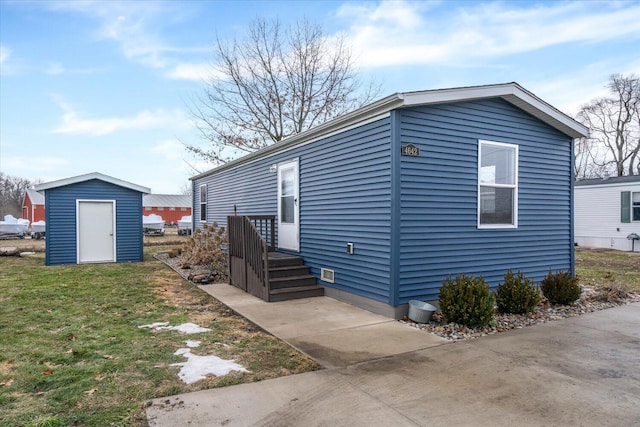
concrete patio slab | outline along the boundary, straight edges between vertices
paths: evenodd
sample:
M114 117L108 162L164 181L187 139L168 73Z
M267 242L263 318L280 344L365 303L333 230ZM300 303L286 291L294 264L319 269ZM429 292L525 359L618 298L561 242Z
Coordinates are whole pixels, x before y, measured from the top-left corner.
M267 303L232 286L224 284L199 286L204 290L240 314L296 348L308 354L324 367L333 368L422 349L445 343L446 340L431 334L425 333L386 317L378 315L328 297L317 297L271 303Z
M359 326L331 324L329 332L300 336L294 329L287 329L289 320L278 326L292 336L291 341L313 353L313 346L332 349L337 353L325 358L325 363L334 363L340 367L247 384L152 400L146 411L151 426L404 426L593 426L604 427L640 425L640 302L580 316L475 339L405 352L400 341L413 339L413 333L398 337L389 322L364 324ZM358 347L370 340L383 348L401 347L394 356L378 357L384 352ZM345 356L340 353L349 341L356 343L355 356ZM322 323L329 311L317 310L315 321ZM276 310L285 318L288 305L282 305ZM333 304L329 301L316 304Z

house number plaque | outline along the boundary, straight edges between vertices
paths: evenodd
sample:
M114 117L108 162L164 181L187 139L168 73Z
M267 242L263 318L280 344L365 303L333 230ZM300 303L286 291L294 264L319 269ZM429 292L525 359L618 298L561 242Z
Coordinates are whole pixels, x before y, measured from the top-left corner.
M416 145L409 143L411 144L403 144L401 147L401 155L406 156L419 157L420 155L420 151L419 147L415 146Z

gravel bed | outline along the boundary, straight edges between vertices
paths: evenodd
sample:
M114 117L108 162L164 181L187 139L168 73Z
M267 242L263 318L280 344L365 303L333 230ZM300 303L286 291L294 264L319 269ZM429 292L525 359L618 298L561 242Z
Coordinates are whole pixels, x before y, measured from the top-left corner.
M197 275L208 274L209 270L203 266L197 266L187 269L182 268L182 256L170 257L168 253L162 252L154 255L154 258L166 264L179 274L183 279L191 281L190 277ZM217 274L215 274L208 283L217 283L228 282L228 278Z
M497 333L566 318L578 316L583 314L634 302L640 302L640 294L631 293L625 297L614 301L606 301L597 288L582 286L582 296L574 303L570 305L551 305L543 296L543 301L536 307L532 313L524 314L507 314L497 313L495 317L495 325L478 328L471 328L452 322L446 322L440 310L434 313L429 323L417 323L405 317L400 322L427 332L434 334L451 341L459 341L483 336L492 335Z

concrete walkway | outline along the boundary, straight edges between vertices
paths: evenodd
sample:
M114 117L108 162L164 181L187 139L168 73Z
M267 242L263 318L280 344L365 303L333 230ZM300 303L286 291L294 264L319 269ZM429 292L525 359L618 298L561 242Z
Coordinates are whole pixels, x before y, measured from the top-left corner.
M325 297L267 304L226 285L210 285L202 288L265 329L311 355L329 369L253 383L157 399L147 408L147 418L151 426L431 426L622 426L640 425L640 303L633 304L492 336L442 345L442 340L429 334Z

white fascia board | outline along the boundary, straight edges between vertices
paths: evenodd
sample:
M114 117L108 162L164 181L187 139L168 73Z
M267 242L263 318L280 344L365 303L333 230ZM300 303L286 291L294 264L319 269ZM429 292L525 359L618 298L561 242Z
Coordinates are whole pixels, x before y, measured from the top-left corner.
M589 129L572 118L558 110L526 90L516 83L502 84L460 88L404 93L405 106L414 106L463 101L478 99L498 97L502 98L573 138L587 137L589 133Z
M34 186L35 191L41 191L91 180L96 179L119 186L127 188L147 194L152 191L148 188L122 180L99 173L94 172L92 173L86 174L40 184Z

